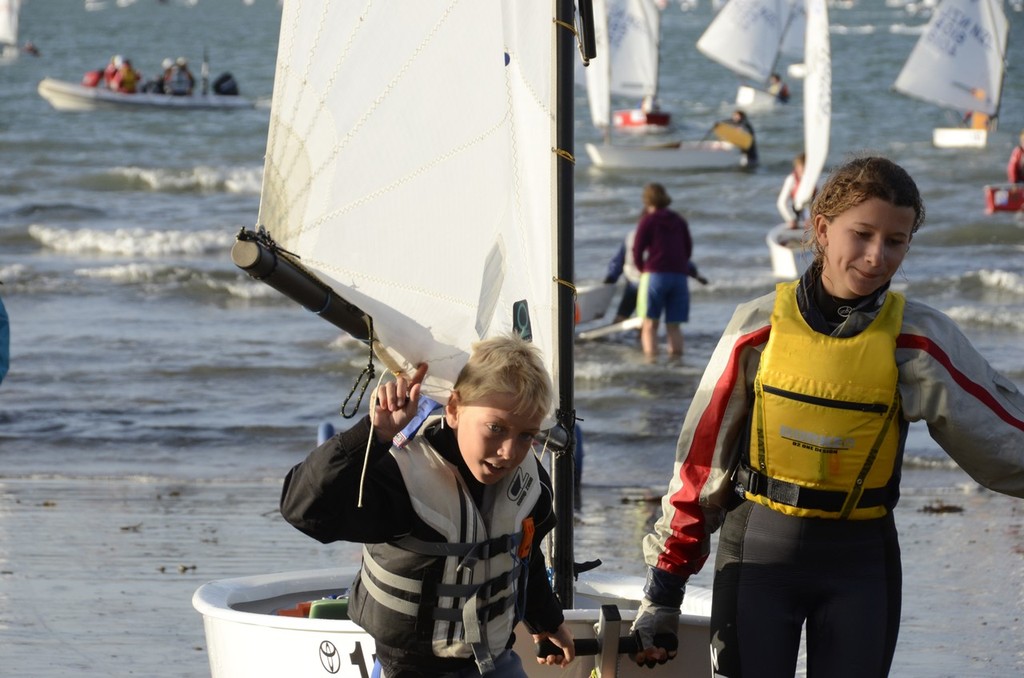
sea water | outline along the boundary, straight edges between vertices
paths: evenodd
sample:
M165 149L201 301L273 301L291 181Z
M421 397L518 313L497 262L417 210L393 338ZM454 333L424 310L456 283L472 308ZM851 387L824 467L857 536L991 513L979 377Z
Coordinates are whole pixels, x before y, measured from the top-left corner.
M319 421L335 418L367 356L359 345L339 338L335 329L234 268L228 254L237 230L256 224L280 11L274 1L87 3L31 0L22 9L21 39L35 41L43 56L22 58L0 69L0 288L13 323L11 371L0 390L0 435L5 473L122 473L199 475L278 474L283 460L305 451ZM774 201L794 154L802 149L801 81L790 79L794 103L753 117L761 158L758 170L703 173L602 172L590 166L581 145L598 138L588 116L584 90L577 89L576 274L578 282L600 280L620 241L637 220L643 183L660 180L693 230L695 261L711 282L705 287L692 282L692 310L682 364L645 364L632 336L577 345L577 398L589 452L603 463L588 465L586 482L655 485L670 467L675 436L698 377L735 305L772 289L773 280L763 235L779 220ZM1000 127L984 150L940 150L930 145L932 127L949 124L946 112L889 91L924 20L878 2L863 2L849 10L832 7L833 121L829 166L863 150L889 155L910 170L924 193L928 216L894 285L951 315L999 371L1024 384L1024 264L1024 224L1012 215L984 215L982 186L1004 181L1006 159L1024 122L1024 90L1014 72L1024 60L1023 40L1012 42ZM121 53L149 78L164 57L186 56L197 73L205 52L212 77L230 71L257 108L243 111L61 113L52 109L34 90L44 75L74 81ZM673 3L664 11L660 102L674 116L680 137L698 138L731 110L738 79L693 48L712 15L706 5L686 13ZM926 439L913 441L910 460L943 458Z
M0 388L0 475L9 478L125 478L195 481L276 481L312 447L319 422L347 423L338 413L368 358L363 347L232 266L228 252L238 229L256 225L280 12L274 0L203 0L196 2L28 0L21 11L21 39L34 41L43 56L24 56L0 68L0 289L11 320L11 370ZM581 145L600 138L590 122L584 89L576 93L576 277L579 282L600 280L619 243L638 218L643 184L661 181L692 227L695 260L710 284L694 286L683 361L648 364L632 335L576 345L576 405L584 432L583 503L608 495L637 502L630 539L640 539L651 519L671 469L679 426L704 367L736 304L767 292L774 286L764 235L779 220L774 199L802 143L801 81L788 78L793 102L772 112L751 114L762 161L758 170L703 173L602 172L590 166ZM931 146L932 128L954 124L951 114L890 90L926 19L879 0L864 0L850 8L832 7L833 111L829 167L863 151L886 154L910 170L924 194L928 215L894 286L950 315L997 369L1024 386L1024 223L1013 215L985 215L982 186L1005 181L1005 163L1024 122L1022 14L1011 12L1011 46L999 127L983 150L941 150ZM230 71L256 107L245 111L60 113L35 93L44 75L77 82L85 71L102 67L114 53L128 56L147 80L165 57L187 56L196 74L206 53L212 78ZM732 109L738 78L699 54L693 45L712 17L707 2L687 12L672 2L664 12L660 103L676 119L676 137L700 138ZM966 480L923 431L915 427L909 442L904 492L933 487L958 491ZM415 266L415 252L400 254ZM635 552L633 542L614 548Z

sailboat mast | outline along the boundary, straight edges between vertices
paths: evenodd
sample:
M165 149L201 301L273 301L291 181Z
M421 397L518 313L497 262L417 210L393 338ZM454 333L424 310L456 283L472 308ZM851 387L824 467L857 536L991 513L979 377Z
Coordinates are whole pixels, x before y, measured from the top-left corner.
M1003 22L1007 27L1007 33L997 37L1001 42L999 51L1000 61L1000 77L997 90L994 94L996 103L994 112L990 116L990 131L994 131L998 125L998 118L1001 106L1002 93L1005 83L1005 78L1007 67L1008 36L1009 24L1003 11ZM994 15L996 10L1002 12L1002 0L998 4L992 3L985 4L983 10L989 17L988 25L995 26L999 26L998 17Z
M781 59L782 51L788 32L796 16L795 3L802 0L791 0L787 3L788 11L782 29L779 34L778 42L776 46L771 69L769 73L769 79L773 73L777 73L778 65Z
M575 459L574 344L575 305L573 289L569 285L559 284L557 295L557 335L559 404L557 412L558 424L565 432L568 443L554 453L551 473L554 498L554 509L558 520L552 544L553 587L565 609L573 608ZM556 111L555 132L557 151L555 155L557 270L559 281L574 281L574 164L573 95L576 36L565 27L574 26L574 0L555 0L555 103Z

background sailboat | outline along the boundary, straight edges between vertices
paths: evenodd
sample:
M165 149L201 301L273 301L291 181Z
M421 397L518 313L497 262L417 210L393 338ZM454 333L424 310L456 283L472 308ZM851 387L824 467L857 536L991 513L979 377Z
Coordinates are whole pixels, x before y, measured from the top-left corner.
M603 650L603 656L581 658L566 671L535 665L529 632L518 632L518 647L530 676L583 677L617 663L620 636L627 633L610 614L596 633L604 603L620 608L626 625L642 597L643 577L584 575L577 581L573 558L573 294L573 154L572 57L576 55L572 0L506 0L499 2L420 1L396 13L391 3L284 3L259 216L260 231L243 231L232 253L236 263L366 343L387 369L407 372L422 360L430 364L425 392L443 402L476 340L512 330L528 336L542 350L557 387L552 474L559 525L552 547L553 582L575 636ZM210 582L197 590L192 603L203 616L213 678L344 675L366 677L373 653L373 639L343 615L343 604L310 605L307 617L299 603L347 592L356 567L244 577ZM652 672L634 665L619 676L709 676L708 625L710 593L691 586L680 627L680 661Z
M986 147L989 129L994 129L1002 95L1009 25L1000 0L943 0L936 9L895 81L894 89L901 94L955 111L965 124L958 127L934 128L933 144L938 147Z
M826 162L830 145L832 100L831 93L831 51L826 0L806 0L806 15L805 52L806 75L804 85L804 145L806 158L804 170L793 203L802 207L810 204ZM805 236L804 228L790 229L787 223L781 223L772 228L766 237L774 275L783 279L795 279L803 272L797 267L796 249L800 247Z
M679 170L733 168L740 166L741 156L736 146L719 140L673 141L659 144L615 143L612 133L611 112L612 52L609 40L607 0L593 0L595 42L597 54L585 70L588 100L593 124L605 136L602 144L586 143L585 148L593 165L602 169L621 170Z
M661 109L658 100L658 77L660 60L661 10L657 0L607 0L610 67L610 94L642 102L638 107L612 111L613 126L621 129L645 132L666 131L671 123L670 113Z
M778 103L776 96L766 90L770 76L775 72L790 26L801 27L799 12L794 11L794 5L802 0L728 0L711 22L696 44L697 49L710 59L721 64L750 83L739 85L735 104L747 110L772 108Z
M19 19L21 0L0 0L0 63L15 59L20 51L18 41Z

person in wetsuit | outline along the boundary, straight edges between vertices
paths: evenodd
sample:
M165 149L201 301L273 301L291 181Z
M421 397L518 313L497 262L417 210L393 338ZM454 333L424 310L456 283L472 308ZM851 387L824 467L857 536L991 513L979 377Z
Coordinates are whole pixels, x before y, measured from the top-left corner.
M710 642L716 677L792 678L797 665L802 630L806 634L808 678L874 678L888 675L899 631L902 591L901 557L893 513L898 501L902 459L909 422L925 421L932 439L983 487L1024 498L1024 395L981 356L949 316L889 288L926 213L918 188L906 171L885 157L859 157L837 168L817 194L810 217L816 258L799 281L779 283L774 292L738 306L711 358L684 421L661 517L642 544L648 571L645 595L633 627L644 646L635 661L652 665L672 658L686 580L702 568L709 554L711 534L720 529L715 565Z

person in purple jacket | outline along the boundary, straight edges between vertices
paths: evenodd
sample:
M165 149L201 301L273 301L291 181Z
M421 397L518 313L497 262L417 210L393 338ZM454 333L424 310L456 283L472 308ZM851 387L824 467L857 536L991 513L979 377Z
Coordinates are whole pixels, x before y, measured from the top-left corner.
M686 220L678 213L668 208L672 201L662 184L650 183L643 188L644 209L637 227L632 249L633 260L642 274L638 294L637 314L643 318L641 330L641 345L646 356L651 359L659 353L657 337L660 319L665 319L669 356L682 355L684 341L680 325L688 320L690 303L688 281L689 266L692 253L692 240Z

